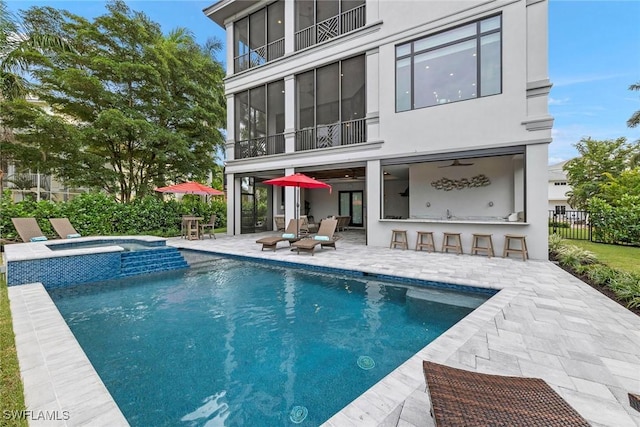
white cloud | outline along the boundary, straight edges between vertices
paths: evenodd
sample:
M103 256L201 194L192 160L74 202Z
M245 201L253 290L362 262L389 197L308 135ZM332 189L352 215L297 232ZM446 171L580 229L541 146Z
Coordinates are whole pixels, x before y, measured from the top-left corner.
M592 75L576 76L562 77L552 78L552 80L554 87L560 87L573 85L593 82L598 81L607 80L625 76L625 74L609 74L605 75Z
M553 105L566 105L569 101L571 99L567 98L564 98L560 99L549 97L548 104L548 105L552 106Z

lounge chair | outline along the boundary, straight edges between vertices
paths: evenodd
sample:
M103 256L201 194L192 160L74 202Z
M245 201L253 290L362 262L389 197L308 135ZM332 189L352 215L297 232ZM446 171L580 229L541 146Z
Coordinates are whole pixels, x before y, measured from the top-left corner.
M274 218L274 226L276 231L286 230L285 229L285 216L283 215L274 215L273 220Z
M56 233L63 239L72 238L76 238L81 236L75 229L67 218L50 218L49 220Z
M20 237L23 242L29 242L44 241L48 240L47 238L41 230L35 218L12 218L13 224Z
M314 217L309 217L305 215L301 215L300 218L302 222L301 225L301 234L310 234L317 233L318 229L318 225L314 223L310 220Z
M310 238L304 239L293 243L292 246L297 249L298 255L300 251L309 252L313 255L316 247L319 245L322 247L332 247L336 249L334 237L333 236L336 228L338 220L334 219L324 219L321 223L316 235Z
M538 378L500 376L468 371L423 360L423 368L431 403L431 413L437 426L486 426L490 425L553 426L589 426L588 422L543 380Z
M217 220L217 215L214 214L210 216L210 222L208 223L203 224L199 224L200 230L200 236L204 236L205 234L205 230L209 229L209 233L210 239L212 236L215 240L216 238L215 233L214 233L216 218Z
M291 219L288 224L287 228L285 229L283 234L274 236L264 237L255 241L257 242L255 243L262 244L261 252L265 249L272 249L274 252L277 248L277 243L285 241L288 241L290 245L295 241L299 240L298 233L300 229L301 220Z
M337 216L336 218L338 221L337 227L337 231L344 231L351 221L351 216Z

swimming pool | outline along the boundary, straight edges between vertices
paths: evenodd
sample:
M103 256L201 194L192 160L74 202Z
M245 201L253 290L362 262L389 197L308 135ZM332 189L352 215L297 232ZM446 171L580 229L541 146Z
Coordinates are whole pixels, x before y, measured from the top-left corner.
M98 240L62 242L62 243L57 242L45 245L51 250L56 251L72 249L93 248L98 248L110 246L118 246L122 248L126 251L137 251L153 249L163 245L158 244L161 242L149 242L133 239L96 239Z
M335 275L221 258L210 268L125 281L115 281L50 290L51 296L117 403L132 425L243 425L254 426L285 425L319 425L487 299L491 295L422 288L342 275Z

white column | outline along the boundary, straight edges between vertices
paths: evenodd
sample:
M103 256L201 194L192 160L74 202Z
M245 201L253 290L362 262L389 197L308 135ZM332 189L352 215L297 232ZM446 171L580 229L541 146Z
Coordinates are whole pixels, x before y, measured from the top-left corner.
M234 29L233 22L229 22L225 24L226 36L226 47L227 45L226 54L226 75L229 76L233 75L234 71Z
M544 260L548 259L548 169L547 163L548 155L548 144L538 144L534 145L527 145L526 150L526 220L530 224L524 233L527 237L527 243L530 259Z
M366 108L367 126L367 141L375 141L380 139L379 118L380 79L379 70L379 52L377 48L366 52L366 100L367 104Z
M234 235L235 217L235 208L234 210L236 196L236 192L235 177L233 173L226 174L227 190L227 235Z
M295 46L294 40L295 34L295 1L285 1L284 6L284 13L285 35L285 55L294 52Z
M227 95L227 125L225 153L227 160L235 160L235 112L234 95Z
M381 165L380 160L368 160L366 167L366 192L365 196L366 212L366 223L367 243L369 244L369 236L371 236L378 232L379 226L379 220L381 216L382 184Z
M295 75L290 75L285 77L284 81L285 93L285 153L291 153L295 152L295 104L296 106L295 97Z
M366 24L368 25L373 23L379 20L379 6L380 0L366 0ZM393 2L389 2L390 5Z
M285 187L285 227L287 226L290 219L294 219L296 216L296 205L295 201L296 187ZM285 168L285 176L290 175L295 173L295 168Z

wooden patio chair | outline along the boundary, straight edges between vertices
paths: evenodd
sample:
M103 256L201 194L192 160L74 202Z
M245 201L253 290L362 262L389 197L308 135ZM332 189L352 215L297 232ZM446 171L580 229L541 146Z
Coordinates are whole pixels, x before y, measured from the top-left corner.
M300 229L301 220L297 220L298 224L296 224L296 219L291 219L285 230L283 234L279 235L264 237L255 241L257 242L255 243L262 244L261 252L265 249L272 249L274 252L277 248L277 243L285 241L288 241L290 245L294 242L300 239L297 234Z
M70 222L68 218L50 218L49 220L56 233L60 238L64 239L81 237L82 236L78 233Z
M212 237L215 239L217 239L214 232L216 219L217 219L217 215L214 214L210 216L210 221L209 223L199 224L200 230L200 236L204 236L206 230L210 230L208 234L210 238Z
M311 238L303 239L293 243L292 246L297 249L298 255L300 251L309 252L313 255L316 247L319 245L322 247L332 247L336 250L334 235L337 225L338 220L334 219L324 219L321 223L316 236Z
M423 368L431 403L431 413L437 427L448 426L531 426L550 427L589 426L588 422L543 380L538 378L504 376L487 374L463 370L423 360Z
M12 221L15 228L22 241L26 243L31 242L40 241L44 241L48 240L47 238L41 230L35 218L12 218Z

